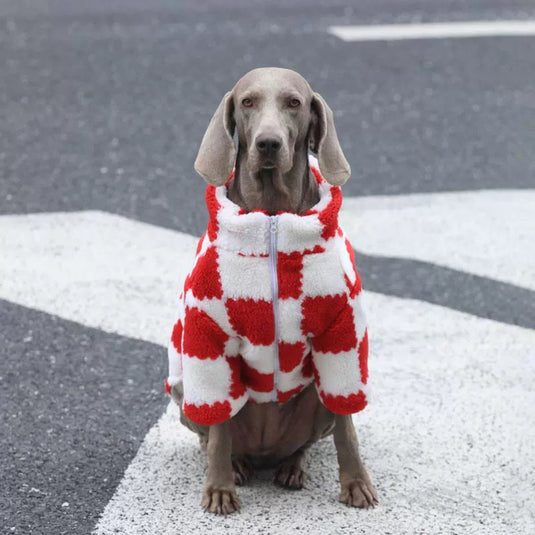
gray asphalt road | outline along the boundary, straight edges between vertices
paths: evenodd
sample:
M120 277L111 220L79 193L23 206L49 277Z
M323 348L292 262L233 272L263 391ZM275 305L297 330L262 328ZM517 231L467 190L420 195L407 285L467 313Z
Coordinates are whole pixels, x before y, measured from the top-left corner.
M326 33L328 25L445 20L535 18L535 4L531 1L426 2L389 0L354 2L267 2L233 0L225 2L111 0L90 2L0 0L0 214L99 209L198 235L205 225L202 180L193 172L193 162L204 128L224 92L248 69L264 65L286 66L300 71L334 108L339 135L354 172L345 194L358 195L534 187L535 105L535 38L507 38L361 43L344 43ZM0 301L1 466L0 525L1 533L89 533L144 435L166 404L158 392L165 365L154 367L156 347L100 332ZM362 256L363 280L369 289L427 300L505 322L528 326L535 322L533 293L504 283L490 293L491 281L426 264ZM135 384L143 384L145 395L127 388L121 378L127 368ZM73 365L69 357L83 344L86 362Z

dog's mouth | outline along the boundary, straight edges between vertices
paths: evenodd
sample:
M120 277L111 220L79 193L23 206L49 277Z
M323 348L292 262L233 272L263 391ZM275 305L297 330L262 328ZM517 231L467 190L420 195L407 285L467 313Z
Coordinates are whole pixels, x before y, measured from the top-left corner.
M249 170L254 173L257 173L261 171L267 171L276 172L274 171L286 172L291 165L289 165L287 151L282 150L274 154L259 154L256 150L249 155L248 162Z
M261 164L261 169L274 169L276 166L275 162L267 161Z

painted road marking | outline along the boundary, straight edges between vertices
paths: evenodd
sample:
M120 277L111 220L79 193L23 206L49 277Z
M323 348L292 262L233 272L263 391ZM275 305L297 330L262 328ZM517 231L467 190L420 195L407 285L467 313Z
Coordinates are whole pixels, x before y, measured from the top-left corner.
M535 290L535 217L535 190L486 190L479 191L345 198L341 215L341 223L357 251L372 255L413 259L432 263Z
M68 213L46 213L0 217L0 249L2 253L0 264L0 298L105 331L164 345L168 338L182 281L192 265L197 239L189 235L102 212L85 211Z
M242 514L219 518L202 512L199 503L205 475L205 461L196 436L179 423L177 408L172 405L148 435L95 529L95 534L169 535L198 532L234 534L259 532L288 534L297 532L326 533L342 532L357 521L362 533L440 533L444 525L462 526L462 532L504 534L533 532L531 484L535 477L535 467L531 461L535 430L531 420L535 403L535 331L499 323L422 302L367 293L366 305L373 330L370 364L370 376L373 395L371 406L355 417L364 458L380 493L381 507L363 515L338 503L337 464L332 438L328 438L313 447L307 464L310 480L305 490L291 494L271 485L268 472L238 491L243 507Z
M401 24L381 25L349 26L330 26L328 32L346 42L357 41L373 41L396 40L459 38L489 37L504 36L535 36L535 20L498 20L491 21L452 22L436 23Z

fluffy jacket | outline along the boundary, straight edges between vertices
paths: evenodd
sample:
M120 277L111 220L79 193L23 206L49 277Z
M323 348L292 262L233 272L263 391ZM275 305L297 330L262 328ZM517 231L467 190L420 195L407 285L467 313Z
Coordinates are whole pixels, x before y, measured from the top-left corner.
M166 390L179 383L183 383L183 410L186 416L198 424L211 425L231 419L249 399L259 403L273 401L285 403L313 381L322 402L333 413L348 414L362 410L367 405L368 343L366 320L361 305L361 281L355 266L353 249L337 221L342 199L341 189L325 182L317 169L312 167L319 186L320 200L313 208L300 215L284 212L272 217L261 211L246 212L227 198L227 186L207 188L206 199L209 215L207 231L199 241L194 265L185 282L169 347L169 376L166 382Z

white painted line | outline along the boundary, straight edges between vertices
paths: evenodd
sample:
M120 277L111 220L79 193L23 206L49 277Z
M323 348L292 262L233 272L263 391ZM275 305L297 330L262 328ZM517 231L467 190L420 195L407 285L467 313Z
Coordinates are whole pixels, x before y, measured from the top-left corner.
M450 22L440 23L403 24L381 25L351 26L330 26L328 32L345 41L372 41L418 39L466 38L481 37L508 36L535 36L535 20L498 20L496 21Z
M80 212L76 213L50 213L0 216L0 298L92 327L151 342L167 345L179 293L184 277L192 265L197 239L191 236L103 212Z
M355 249L368 254L420 260L487 277L535 290L535 190L487 190L471 192L459 192L352 198L345 198L340 220Z
M370 377L374 395L370 407L355 417L364 458L376 484L382 504L374 511L355 511L338 503L337 461L331 436L313 446L306 466L311 480L305 490L290 493L270 484L270 471L237 490L242 503L242 514L221 518L202 512L199 502L205 475L205 460L195 435L180 424L177 408L172 405L146 438L95 529L95 534L166 535L189 533L239 534L248 533L354 533L357 523L359 533L448 533L444 526L457 526L457 532L508 535L512 533L535 533L535 506L532 483L535 479L535 468L532 458L535 428L532 424L535 401L535 332L483 319L422 302L368 293L365 297L372 333L371 344Z

